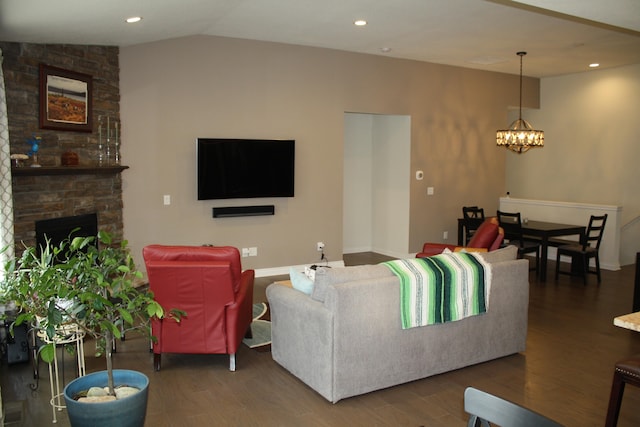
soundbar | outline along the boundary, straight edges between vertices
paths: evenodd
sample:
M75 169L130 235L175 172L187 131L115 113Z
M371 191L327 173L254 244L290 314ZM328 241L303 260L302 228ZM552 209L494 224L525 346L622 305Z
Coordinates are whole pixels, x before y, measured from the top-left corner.
M231 217L254 216L274 215L275 211L274 205L262 205L258 206L247 206L225 207L213 207L213 218Z

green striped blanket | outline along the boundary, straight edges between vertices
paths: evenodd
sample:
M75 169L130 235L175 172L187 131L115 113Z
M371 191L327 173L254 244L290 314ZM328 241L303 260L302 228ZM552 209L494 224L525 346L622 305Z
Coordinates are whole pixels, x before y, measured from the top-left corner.
M490 268L481 257L473 253L458 252L437 255L433 257L396 260L383 263L400 278L400 290L402 329L454 321L486 312L490 288Z

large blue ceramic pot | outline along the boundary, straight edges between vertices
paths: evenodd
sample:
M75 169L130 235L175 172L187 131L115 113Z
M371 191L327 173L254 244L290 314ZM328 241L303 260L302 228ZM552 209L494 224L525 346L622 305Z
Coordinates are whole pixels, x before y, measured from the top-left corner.
M64 397L70 422L73 427L83 427L87 426L98 427L143 427L146 415L149 380L147 376L139 372L130 370L113 370L115 386L124 385L138 388L142 391L124 399L99 403L87 403L79 402L73 399L75 395L94 386L101 387L107 387L107 371L102 371L89 374L71 381L64 389Z

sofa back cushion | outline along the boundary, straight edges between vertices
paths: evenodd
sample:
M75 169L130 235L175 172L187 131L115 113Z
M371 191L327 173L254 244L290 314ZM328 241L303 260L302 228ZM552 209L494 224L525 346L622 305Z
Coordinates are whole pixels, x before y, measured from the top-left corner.
M490 263L494 263L513 260L517 259L518 248L513 245L509 245L509 246L492 251L482 253L478 254L487 262Z
M355 266L340 268L319 267L316 271L313 289L311 296L314 300L324 302L328 286L348 282L394 275L388 268L382 265L363 265L361 266Z

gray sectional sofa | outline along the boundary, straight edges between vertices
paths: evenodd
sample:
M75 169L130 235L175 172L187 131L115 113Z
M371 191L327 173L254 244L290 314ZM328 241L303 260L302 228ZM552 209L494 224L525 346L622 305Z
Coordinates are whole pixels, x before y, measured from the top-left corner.
M523 351L526 343L529 288L528 277L528 261L516 259L516 247L508 247L482 255L491 266L492 282L488 309L486 313L454 322L402 330L401 326L399 300L399 280L387 267L379 265L318 269L312 294L308 295L290 287L272 283L266 290L271 312L272 332L272 356L275 361L331 402L423 378Z

